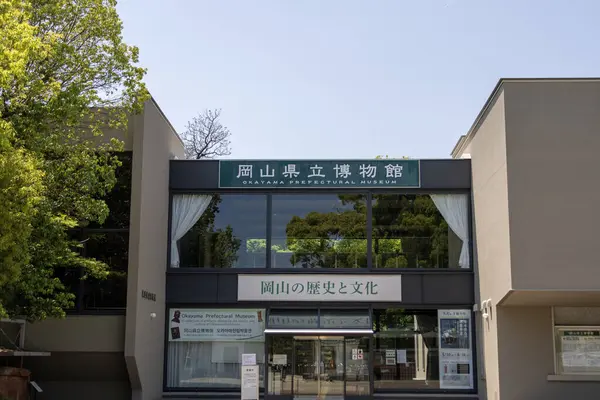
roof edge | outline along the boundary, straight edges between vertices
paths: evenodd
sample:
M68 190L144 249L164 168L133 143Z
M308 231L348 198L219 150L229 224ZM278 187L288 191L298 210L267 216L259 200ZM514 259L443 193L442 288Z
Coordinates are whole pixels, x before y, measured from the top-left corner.
M165 121L171 129L183 147L185 148L185 145L181 137L163 111L154 97L150 94L150 100L156 108Z
M600 77L596 77L578 78L575 77L571 78L500 78L471 126L466 134L461 136L458 140L450 154L454 158L458 158L471 141L480 125L490 108L502 90L505 83L516 82L574 82L579 81L583 82L600 81Z

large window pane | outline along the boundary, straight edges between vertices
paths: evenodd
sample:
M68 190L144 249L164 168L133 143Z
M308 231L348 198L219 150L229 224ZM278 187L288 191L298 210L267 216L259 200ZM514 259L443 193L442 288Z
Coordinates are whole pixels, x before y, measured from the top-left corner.
M268 339L269 380L268 385L268 395L292 395L292 382L294 378L292 371L292 367L294 343L294 338L291 336L273 336Z
M372 237L373 263L374 268L469 268L468 221L466 195L439 195L438 207L430 195L374 194L373 198L372 213L373 233ZM447 221L442 213L452 220Z
M271 251L272 267L277 268L362 268L367 266L366 215L366 196L358 194L346 195L314 194L272 195L272 242Z
M208 206L197 221L177 243L180 261L179 267L222 268L264 268L266 264L266 195L219 194L213 195Z
M414 311L399 309L375 309L373 319L375 335L374 340L374 390L439 388L438 327L437 311Z
M90 234L84 242L84 253L86 257L93 258L106 263L109 268L109 276L105 279L99 279L89 278L84 281L84 291L83 304L85 309L126 308L129 237L129 232L106 232Z
M346 396L370 396L369 361L371 355L369 337L345 337L346 359L346 369L345 373L346 385Z
M239 390L241 385L242 354L255 354L260 370L260 387L263 387L264 379L264 309L171 309L169 315L169 332L167 382L167 387L228 388Z

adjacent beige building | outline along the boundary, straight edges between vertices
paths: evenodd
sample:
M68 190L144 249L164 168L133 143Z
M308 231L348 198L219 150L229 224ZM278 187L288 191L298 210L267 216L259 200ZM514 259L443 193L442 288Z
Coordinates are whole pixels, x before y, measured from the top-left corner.
M460 139L452 154L456 158L470 158L472 163L475 245L480 303L476 305L483 313L479 342L483 350L480 373L486 385L481 394L491 400L554 399L591 399L600 396L600 369L586 365L598 360L598 348L584 360L575 361L565 352L561 354L562 338L558 333L561 327L585 333L576 337L595 334L600 326L600 267L598 259L600 184L598 173L600 169L600 80L592 79L515 80L506 79L500 81L469 132Z

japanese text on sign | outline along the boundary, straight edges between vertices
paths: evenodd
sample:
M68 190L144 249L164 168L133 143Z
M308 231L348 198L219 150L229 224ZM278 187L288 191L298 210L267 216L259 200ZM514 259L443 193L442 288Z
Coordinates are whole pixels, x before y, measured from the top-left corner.
M221 160L219 164L219 186L223 188L228 187L360 187L420 187L419 160L385 160L351 161L283 161L249 160L243 161Z
M401 275L371 275L367 276L345 275L286 274L274 275L252 274L248 275L240 274L238 278L238 300L266 300L323 301L401 301Z

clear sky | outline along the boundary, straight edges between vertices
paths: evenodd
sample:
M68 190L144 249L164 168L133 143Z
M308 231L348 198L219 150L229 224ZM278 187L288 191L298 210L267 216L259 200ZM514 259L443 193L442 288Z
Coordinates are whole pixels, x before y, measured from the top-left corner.
M567 77L600 76L600 0L213 0L120 0L118 8L124 24L126 42L139 46L142 65L148 68L146 82L152 94L177 130L183 131L188 120L204 108L222 108L222 122L232 131L232 158L370 158L380 154L392 157L447 158L459 136L468 130L500 77Z

